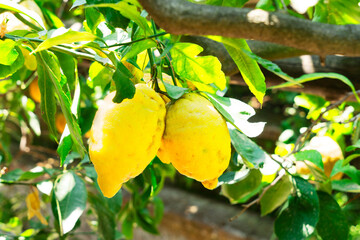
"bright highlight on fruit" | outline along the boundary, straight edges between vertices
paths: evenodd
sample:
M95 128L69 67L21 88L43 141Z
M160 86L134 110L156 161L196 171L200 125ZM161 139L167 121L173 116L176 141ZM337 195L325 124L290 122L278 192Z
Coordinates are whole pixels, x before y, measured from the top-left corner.
M324 172L326 176L330 177L333 168L335 164L338 160L344 159L341 148L336 141L331 138L327 136L316 137L312 138L310 142L303 150L317 150L321 154L324 167ZM296 161L296 169L298 173L303 174L310 174L310 170L305 163L301 161ZM343 173L339 173L332 177L333 180L337 180L342 179ZM315 165L310 162L307 161L308 165Z
M90 158L93 163L98 176L97 180L100 188L104 196L109 198L115 195L121 187L123 183L140 174L152 160L155 157L160 145L164 129L164 122L166 110L164 101L154 90L144 84L135 84L136 90L135 96L131 99L126 99L122 102L118 104L112 101L115 95L115 92L110 93L104 100L103 104L99 108L95 116L92 127L89 142L89 148Z
M196 93L188 93L175 102L167 104L167 113L165 123L165 129L161 146L158 153L158 157L165 163L172 163L175 168L182 174L201 182L206 188L213 189L217 186L218 178L225 170L228 166L231 154L231 142L229 132L225 120L208 100L204 97Z

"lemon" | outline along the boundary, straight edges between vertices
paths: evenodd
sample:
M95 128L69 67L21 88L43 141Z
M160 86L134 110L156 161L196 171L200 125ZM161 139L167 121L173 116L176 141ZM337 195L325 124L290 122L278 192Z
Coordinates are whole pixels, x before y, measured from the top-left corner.
M167 112L165 122L165 129L158 155L161 161L165 163L172 163L175 168L182 174L201 182L207 189L212 189L217 186L218 178L228 166L231 153L231 144L230 137L225 120L223 118L206 98L196 93L189 93L184 95L174 103L167 104Z
M66 125L66 121L65 117L62 113L58 113L57 115L56 113L55 120L55 125L57 130L60 134L63 133L64 130Z
M136 93L132 99L126 99L119 104L112 101L115 95L115 92L110 93L104 100L103 104L99 108L95 116L90 133L89 144L89 148L90 158L93 163L98 176L97 180L100 188L104 196L109 198L115 195L121 187L123 183L135 177L141 173L156 155L161 143L161 139L164 129L164 122L166 110L164 101L154 90L144 84L136 84Z
M38 78L36 78L30 83L29 88L29 94L32 99L36 102L40 103L41 99L41 95L38 83Z
M340 146L331 138L327 136L319 136L311 139L310 143L302 150L317 150L321 154L324 167L324 172L326 176L330 177L333 168L335 164L338 160L344 159ZM296 161L296 169L299 174L310 174L310 170L305 163L301 161ZM339 173L332 177L333 180L337 180L342 178L343 173ZM308 164L314 165L312 163L307 161L307 165Z

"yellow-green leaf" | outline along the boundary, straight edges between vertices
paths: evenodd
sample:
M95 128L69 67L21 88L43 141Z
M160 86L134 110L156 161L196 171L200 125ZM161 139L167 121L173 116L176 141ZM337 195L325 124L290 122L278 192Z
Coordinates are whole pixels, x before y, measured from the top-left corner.
M226 85L226 81L225 76L221 69L221 63L216 57L212 56L196 56L203 51L202 47L195 44L189 43L176 43L170 51L172 58L172 62L175 72L179 75L185 80L193 82L199 82L205 84L213 84L221 90L225 89Z

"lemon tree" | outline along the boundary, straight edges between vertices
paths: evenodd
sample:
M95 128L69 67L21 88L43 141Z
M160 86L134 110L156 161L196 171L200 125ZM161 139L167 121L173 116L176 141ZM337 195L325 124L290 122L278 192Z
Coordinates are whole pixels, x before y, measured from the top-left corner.
M259 216L270 215L274 222L273 238L282 239L357 239L360 235L359 201L360 175L358 160L360 156L359 124L360 104L354 79L338 72L317 72L311 57L307 55L301 57L304 74L297 75L269 60L312 53L324 55L335 54L358 56L357 40L349 44L343 36L349 28L358 40L359 1L314 1L299 8L299 1L260 1L253 7L251 1L188 1L140 0L0 1L0 238L49 239L71 239L74 234L84 234L79 229L84 226L99 239L132 239L134 228L139 227L153 234L159 234L158 227L164 213L164 205L158 194L169 181L176 185L213 190L210 195L221 194L225 204L243 204L240 213L257 204ZM329 95L343 92L344 96L334 102L319 95L282 91L300 87L324 78L343 84ZM298 40L298 30L288 31L281 29L294 21L299 29L306 23L316 45ZM227 15L231 21L246 21L241 26L252 25L247 29L228 32L222 30L238 22L228 23ZM263 49L255 42L237 38L240 31L250 38L284 44L284 46L262 43ZM171 7L180 4L172 13L159 16L153 8ZM337 31L338 35L320 45L318 37L327 36ZM222 17L206 22L208 17L217 16L217 11L228 11ZM16 184L22 191L16 197L10 189ZM239 87L234 84L240 76L245 86ZM274 85L271 79L275 76L284 81ZM178 11L184 15L180 18L171 19ZM296 35L287 38L277 37L288 33ZM323 62L331 69L331 60ZM186 33L204 36L194 38ZM196 20L190 13L195 9ZM293 49L294 45L294 40L300 49ZM354 46L349 53L347 45ZM245 14L244 20L236 18ZM318 93L315 86L311 93ZM185 25L184 19L192 20ZM321 32L330 28L334 31Z

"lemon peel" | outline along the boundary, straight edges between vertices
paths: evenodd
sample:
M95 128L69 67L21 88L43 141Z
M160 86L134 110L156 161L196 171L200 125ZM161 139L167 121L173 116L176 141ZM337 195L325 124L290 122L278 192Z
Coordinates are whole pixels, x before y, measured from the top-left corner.
M231 154L231 142L229 132L225 121L211 103L204 97L196 93L187 93L175 102L167 104L167 112L165 122L165 129L158 155L161 161L165 163L172 163L175 168L182 174L201 182L207 189L213 189L217 186L218 178L225 170L228 166Z
M132 99L126 99L119 104L112 102L115 92L110 93L105 99L95 116L91 130L91 135L89 139L89 148L90 158L93 163L98 176L97 180L100 188L104 196L109 198L115 195L121 187L123 183L135 177L141 173L156 155L161 143L161 139L164 129L164 122L166 110L164 101L154 90L144 84L136 84L136 93Z

